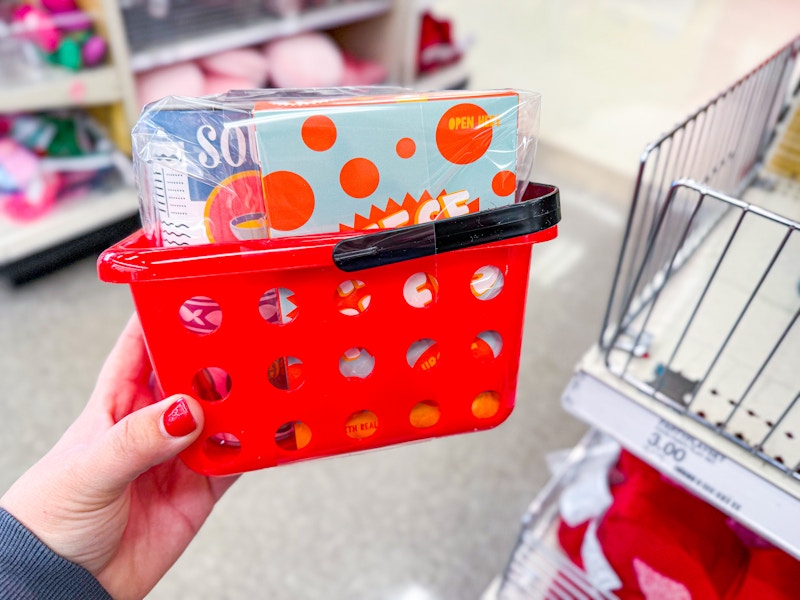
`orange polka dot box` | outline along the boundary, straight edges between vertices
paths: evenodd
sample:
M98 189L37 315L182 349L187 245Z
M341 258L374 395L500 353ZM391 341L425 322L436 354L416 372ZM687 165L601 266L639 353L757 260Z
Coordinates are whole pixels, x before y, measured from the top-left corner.
M190 393L204 404L205 420L201 437L181 455L190 468L207 475L224 475L409 442L493 428L509 418L515 402L532 245L555 239L560 215L559 191L553 186L527 182L536 143L539 95L523 92L444 92L435 94L337 89L308 91L240 92L200 99L169 99L146 107L133 133L136 176L141 201L142 229L106 250L97 261L100 280L129 285L159 386L164 395Z
M343 231L394 228L490 209L516 202L518 181L528 181L536 148L540 94L514 91L411 93L381 93L365 97L363 89L314 90L312 96L286 92L236 93L197 99L169 97L146 107L133 131L133 149L138 171L145 234L159 244L176 246Z

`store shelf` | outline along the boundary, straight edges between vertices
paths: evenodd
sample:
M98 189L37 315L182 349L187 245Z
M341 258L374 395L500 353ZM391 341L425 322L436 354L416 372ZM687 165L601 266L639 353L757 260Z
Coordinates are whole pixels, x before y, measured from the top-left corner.
M567 411L616 438L624 447L710 503L796 557L800 557L800 480L775 468L753 453L717 433L692 417L690 412L684 414L633 388L609 372L599 351L594 350L587 354L563 395L562 402Z
M71 198L60 201L50 213L40 219L27 223L18 223L0 215L0 267L25 258L108 225L136 214L138 210L138 200L134 187L122 186L111 191L95 191L86 196Z
M28 112L32 111L65 108L77 105L88 106L116 103L122 99L122 89L118 73L113 66L104 66L77 72L73 72L53 66L46 68L40 79L17 84L5 85L0 93L0 113Z
M241 2L210 5L191 2L178 5L164 19L155 19L148 16L144 9L125 10L125 21L132 55L130 61L131 68L137 72L226 50L265 42L275 38L313 30L328 29L357 22L386 13L392 8L392 0L358 0L331 4L322 7L308 9L296 15L281 17L268 13L263 7L263 3Z
M441 90L461 88L465 87L471 75L464 59L458 62L419 77L415 80L412 87L417 90L427 91L428 90Z

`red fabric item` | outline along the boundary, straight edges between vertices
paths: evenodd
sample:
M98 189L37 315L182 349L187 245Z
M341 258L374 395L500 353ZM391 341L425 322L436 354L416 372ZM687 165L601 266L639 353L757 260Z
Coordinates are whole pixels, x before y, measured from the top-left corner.
M430 12L424 12L421 17L419 51L418 56L418 72L423 73L457 62L461 57L461 53L456 47L452 38L450 21L433 18Z
M643 573L651 583L660 578L683 584L692 598L707 600L726 598L737 586L745 571L748 559L748 550L727 524L727 517L717 509L664 478L656 470L624 452L619 467L626 475L625 483L612 488L615 500L598 527L598 537L608 560L623 583L623 589L616 592L621 599L653 598L652 594L643 595Z
M567 523L561 520L559 524L558 535L559 542L565 553L572 562L583 570L583 562L581 554L581 549L584 537L589 524L589 520L583 523L574 527L570 527Z
M776 548L751 548L750 553L750 561L743 581L733 596L732 600L794 600L800 597L800 562L788 554Z

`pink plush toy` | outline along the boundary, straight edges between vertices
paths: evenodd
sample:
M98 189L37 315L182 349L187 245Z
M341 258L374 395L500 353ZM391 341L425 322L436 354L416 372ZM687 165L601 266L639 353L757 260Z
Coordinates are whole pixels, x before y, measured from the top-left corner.
M328 35L316 32L309 32L271 41L265 47L265 53L270 65L270 81L277 87L300 88L338 86L342 84L345 67L341 50Z
M41 171L39 159L31 152L11 137L0 138L0 207L8 216L21 221L32 220L47 212L54 204L62 184L61 176L55 172Z
M243 48L225 51L196 60L159 68L137 75L136 80L138 101L141 106L171 95L194 97L226 92L233 89L249 89L262 87L268 82L269 62L262 52L252 48Z
M241 48L221 52L198 60L199 67L208 75L214 75L235 78L250 82L247 87L261 88L266 84L269 74L269 61L264 54L253 48Z
M14 10L13 17L14 22L21 26L27 38L31 40L45 52L50 53L55 52L59 45L61 40L61 35L53 20L47 12L33 6L27 5L21 5Z
M195 62L185 62L151 70L137 75L136 79L137 95L139 105L143 106L169 95L202 96L205 92L205 80L203 72Z
M385 66L377 61L358 59L348 54L344 54L344 70L341 85L346 86L362 86L375 85L385 83L388 74Z

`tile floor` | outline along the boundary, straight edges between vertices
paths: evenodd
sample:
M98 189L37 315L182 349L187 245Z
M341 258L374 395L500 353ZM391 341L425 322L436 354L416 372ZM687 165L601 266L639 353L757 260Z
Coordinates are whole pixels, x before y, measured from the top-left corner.
M492 3L492 19L485 19L486 4L477 0L438 0L435 11L453 16L459 31L476 33L478 42L470 52L474 87L520 87L544 92L543 133L534 177L561 186L563 215L559 239L534 249L517 405L513 416L497 430L247 474L227 493L191 547L151 595L152 599L225 598L438 600L478 598L510 557L525 507L546 480L545 453L572 445L586 428L559 409L559 398L575 363L598 334L624 222L625 207L639 153L644 144L795 33L782 11L799 11L789 0L766 3L714 0L682 0L665 9L652 0L622 0L555 2L519 0ZM55 441L85 403L100 365L133 307L126 288L98 283L92 260L86 260L21 288L0 285L0 371L4 380L0 444L0 490L4 488Z

